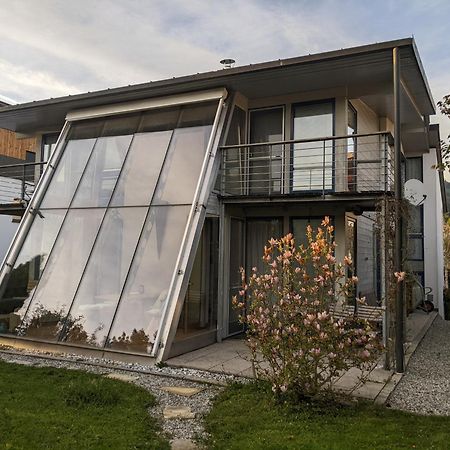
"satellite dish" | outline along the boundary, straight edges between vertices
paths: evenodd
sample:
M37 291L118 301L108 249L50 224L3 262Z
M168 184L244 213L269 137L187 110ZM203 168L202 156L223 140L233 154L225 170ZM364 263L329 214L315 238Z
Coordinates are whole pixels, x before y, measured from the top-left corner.
M420 180L416 179L410 179L405 183L404 188L404 198L410 203L414 206L418 206L424 201L426 197L424 185Z

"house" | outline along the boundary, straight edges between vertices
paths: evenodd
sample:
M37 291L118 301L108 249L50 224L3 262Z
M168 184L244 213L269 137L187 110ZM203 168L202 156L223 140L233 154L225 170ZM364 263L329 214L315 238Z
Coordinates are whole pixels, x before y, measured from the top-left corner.
M17 229L17 223L20 219L20 215L24 212L24 205L19 201L24 197L30 198L32 193L32 186L34 186L35 172L35 168L32 163L34 162L37 143L35 138L30 138L18 139L15 133L9 130L0 128L0 242L0 261L2 261ZM0 108L8 106L7 103L0 101Z
M389 230L400 219L385 212L396 191L396 149L402 176L397 185L407 184L412 206L403 253L416 280L411 283L404 313L414 309L424 290L442 315L443 264L441 215L446 207L442 175L431 167L440 161L439 129L429 125L435 106L413 38L392 41L112 89L6 107L0 110L0 126L44 142L57 140L50 160L23 218L0 273L1 341L25 345L57 346L114 357L118 355L149 356L162 360L243 332L230 300L240 287L239 267L259 267L263 246L268 239L291 231L301 243L307 223L317 226L324 215L330 216L335 226L336 256L351 255L355 263L354 271L360 279L357 291L373 306L385 305L395 250L390 249Z

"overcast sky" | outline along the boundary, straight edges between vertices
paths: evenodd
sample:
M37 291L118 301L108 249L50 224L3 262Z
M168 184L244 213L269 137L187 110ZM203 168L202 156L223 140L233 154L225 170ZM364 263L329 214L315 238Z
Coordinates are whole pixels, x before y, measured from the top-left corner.
M218 60L231 56L241 65L411 36L415 37L435 100L450 92L449 0L307 0L162 0L0 0L0 97L20 102L60 96L221 68ZM450 120L438 117L444 135L450 134Z

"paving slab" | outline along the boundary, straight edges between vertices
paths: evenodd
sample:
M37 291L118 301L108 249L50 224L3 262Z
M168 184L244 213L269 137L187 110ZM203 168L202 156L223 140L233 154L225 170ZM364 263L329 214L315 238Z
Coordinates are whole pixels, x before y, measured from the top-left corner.
M137 380L138 380L139 377L121 373L112 372L107 374L106 373L105 377L108 378L126 382L133 382Z
M353 396L370 400L375 400L375 399L383 389L385 385L384 383L379 383L368 381L367 380L364 384L352 391Z
M18 360L10 360L6 362L16 364L27 366L37 366L38 364L37 362L33 362L25 360L21 360L17 359Z
M172 394L178 395L186 397L191 397L197 394L203 390L204 389L198 388L189 387L177 386L164 386L160 388L162 389L161 390L168 392Z
M197 450L199 447L192 441L188 439L175 439L170 442L172 450Z
M164 419L170 420L173 419L194 419L196 414L192 411L190 407L188 407L179 406L175 407L169 406L164 408L163 413Z

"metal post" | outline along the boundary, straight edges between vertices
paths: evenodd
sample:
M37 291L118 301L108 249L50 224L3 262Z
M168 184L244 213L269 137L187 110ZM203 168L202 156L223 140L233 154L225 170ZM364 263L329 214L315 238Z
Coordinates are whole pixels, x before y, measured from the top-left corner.
M326 159L325 155L326 151L326 142L324 139L323 143L322 168L322 178L323 176L322 185L322 196L325 197L325 172L326 174L325 167L325 163Z
M399 50L397 47L393 49L393 82L394 104L394 161L395 173L394 180L395 202L395 216L396 220L395 229L395 241L394 268L395 272L402 272L402 245L403 223L401 207L402 195L402 179L401 162L402 158L401 147L401 132L400 77L400 69ZM396 287L395 312L395 351L396 371L400 373L404 373L404 312L403 289L403 282L399 282Z
M26 182L25 180L26 176L26 173L25 164L23 164L22 169L22 176L21 195L21 199L20 199L22 202L25 201Z

